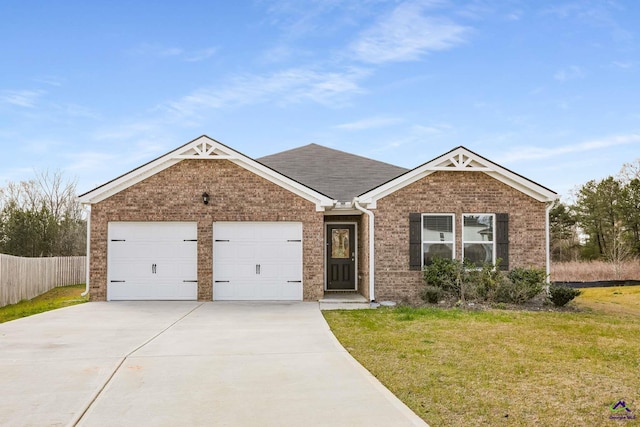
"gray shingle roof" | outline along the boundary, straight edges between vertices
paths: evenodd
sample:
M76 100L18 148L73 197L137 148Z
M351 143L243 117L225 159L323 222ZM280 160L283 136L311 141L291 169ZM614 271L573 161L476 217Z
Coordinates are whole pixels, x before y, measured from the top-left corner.
M315 144L310 144L305 146L266 156L255 160L286 176L339 201L350 201L355 197L384 183L408 171L407 169L382 162L333 149Z

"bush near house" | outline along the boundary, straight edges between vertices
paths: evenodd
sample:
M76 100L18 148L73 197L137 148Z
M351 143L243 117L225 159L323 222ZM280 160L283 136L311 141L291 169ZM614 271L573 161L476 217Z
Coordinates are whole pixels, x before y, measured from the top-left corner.
M544 270L533 268L515 268L506 273L488 263L481 266L453 259L435 258L431 264L424 267L423 276L426 285L421 294L423 300L429 303L438 302L444 295L462 302L472 301L519 304L523 304L541 294L546 284L547 276Z
M560 307L564 306L582 293L579 289L576 289L565 286L557 285L551 285L549 288L549 298L555 306Z

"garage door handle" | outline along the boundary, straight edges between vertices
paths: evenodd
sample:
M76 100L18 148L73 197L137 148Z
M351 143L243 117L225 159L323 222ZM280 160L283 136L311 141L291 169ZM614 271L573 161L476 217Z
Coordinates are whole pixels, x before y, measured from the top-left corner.
M157 272L157 266L156 264L152 264L152 274L156 274Z
M230 283L230 281L228 280L216 280L215 283Z
M262 274L260 272L261 268L260 264L256 264L256 274L258 275Z
M125 283L125 280L110 280L110 283Z
M196 283L199 281L195 280L183 280L184 283Z
M287 281L287 283L300 283L303 281L299 280L291 280Z

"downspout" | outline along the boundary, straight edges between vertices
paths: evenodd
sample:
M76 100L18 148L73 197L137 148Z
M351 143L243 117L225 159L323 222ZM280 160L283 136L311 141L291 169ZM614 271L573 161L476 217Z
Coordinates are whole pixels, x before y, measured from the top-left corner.
M545 225L545 233L546 241L545 245L546 253L546 265L547 283L550 283L551 266L550 251L550 213L551 209L555 206L556 200L553 200L547 204L546 210Z
M86 228L87 226L86 247L86 278L85 291L80 295L83 297L88 295L90 287L90 252L91 220L91 205L86 205L88 214L87 215Z
M374 228L374 216L373 212L362 207L359 203L358 198L354 198L354 206L357 210L362 212L368 215L369 221L369 297L371 302L375 302L375 261Z

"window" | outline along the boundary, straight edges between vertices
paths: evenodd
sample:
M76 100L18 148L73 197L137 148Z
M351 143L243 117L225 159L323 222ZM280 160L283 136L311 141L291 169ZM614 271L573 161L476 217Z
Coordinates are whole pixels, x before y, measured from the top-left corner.
M422 214L422 249L423 255L422 259L423 265L430 265L432 261L435 257L453 259L455 252L454 247L455 237L454 224L455 222L453 214Z
M463 251L462 258L478 266L486 263L495 263L495 250L494 235L495 214L463 214L463 236L462 241Z
M462 258L479 266L485 263L495 264L497 259L500 259L499 269L509 270L509 213L483 214L462 214L462 224L457 224L462 226L462 236L456 243L456 218L454 214L422 213L409 213L409 270L420 270L426 265L430 265L435 257L451 259L456 258L456 245L462 244Z

